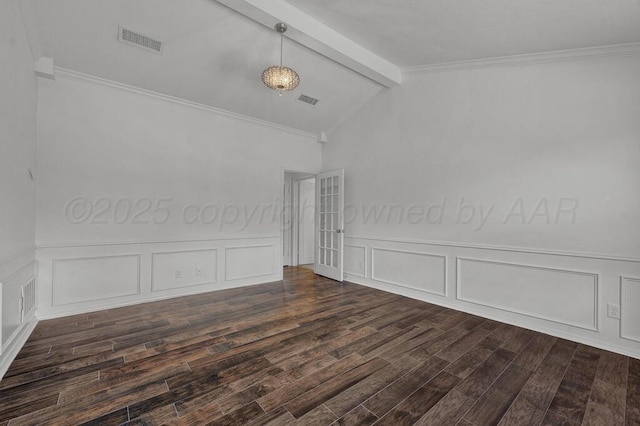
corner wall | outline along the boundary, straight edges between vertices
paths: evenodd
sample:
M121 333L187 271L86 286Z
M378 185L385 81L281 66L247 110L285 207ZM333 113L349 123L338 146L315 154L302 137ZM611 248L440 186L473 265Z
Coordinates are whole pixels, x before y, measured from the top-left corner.
M407 72L402 86L383 92L331 134L323 153L323 170L345 168L345 279L374 287L640 357L640 230L638 226L640 167L640 86L636 82L640 71L640 54L618 54L602 50L570 58L549 54L542 60L471 63ZM607 317L608 304L621 307L621 319Z
M23 319L19 307L22 286L33 274L35 227L35 184L29 177L28 170L35 174L37 89L33 60L23 24L18 1L11 0L0 2L0 379L28 335L28 328L34 325L29 317Z
M39 264L39 318L47 318L183 295L278 280L282 277L281 217L283 169L320 171L321 148L312 135L259 122L177 99L58 69L55 81L41 79L39 94L37 221L37 257Z

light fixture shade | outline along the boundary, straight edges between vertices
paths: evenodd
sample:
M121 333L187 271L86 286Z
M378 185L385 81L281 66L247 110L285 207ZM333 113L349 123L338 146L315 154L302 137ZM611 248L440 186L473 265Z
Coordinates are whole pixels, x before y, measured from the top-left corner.
M263 71L261 78L263 83L270 88L279 92L287 91L295 89L300 84L300 79L297 73L292 69L285 66L271 66Z

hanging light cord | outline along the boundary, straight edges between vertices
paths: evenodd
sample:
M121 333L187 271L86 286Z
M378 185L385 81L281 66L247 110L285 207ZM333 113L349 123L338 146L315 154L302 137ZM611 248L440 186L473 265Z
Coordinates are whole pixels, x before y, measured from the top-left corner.
M280 68L282 68L283 64L283 49L284 37L284 33L281 33L281 47L280 64Z

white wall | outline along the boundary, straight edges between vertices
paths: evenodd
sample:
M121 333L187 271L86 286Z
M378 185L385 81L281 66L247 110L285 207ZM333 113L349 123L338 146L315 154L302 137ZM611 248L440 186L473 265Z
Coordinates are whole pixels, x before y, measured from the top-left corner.
M402 85L381 94L331 134L323 153L323 169L345 168L346 237L345 264L348 279L487 316L640 356L640 325L632 320L638 318L637 279L640 275L640 198L637 194L640 175L640 57L636 56L607 59L603 57L566 62L561 56L545 63L460 66L406 74ZM622 300L622 321L606 317L608 303L619 305L622 292L637 300Z
M37 240L40 278L40 316L48 317L159 298L279 279L282 273L280 243L283 169L319 171L321 159L320 147L313 136L236 117L185 102L64 71L58 69L56 81L40 80L38 115L38 137Z
M35 217L35 183L29 179L27 170L35 171L37 86L31 53L17 1L0 1L0 285L1 289L0 302L0 378L20 345L16 344L22 323L18 305L20 286L24 284L25 274L33 276Z

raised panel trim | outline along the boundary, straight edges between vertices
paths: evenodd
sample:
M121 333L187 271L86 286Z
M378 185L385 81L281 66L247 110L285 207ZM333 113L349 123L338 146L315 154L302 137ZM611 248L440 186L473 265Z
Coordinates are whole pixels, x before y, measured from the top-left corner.
M367 247L362 245L348 244L344 243L342 247L351 247L356 248L363 249L364 253L364 274L362 274L345 270L344 273L347 274L363 278L366 278L366 271L368 271L368 264Z
M52 259L52 273L51 277L52 299L52 306L57 306L76 305L82 303L93 302L97 300L107 300L127 296L131 296L140 294L141 284L141 256L140 252L135 254L106 255L102 256L80 257L58 258ZM96 299L82 301L78 302L60 303L56 303L56 284L55 280L56 276L56 264L60 262L82 260L89 260L113 258L125 258L127 257L134 257L137 261L136 291L134 292L121 294L107 297L103 297Z
M562 251L512 246L503 246L483 244L465 243L441 241L404 238L394 238L374 237L352 235L345 237L345 239L407 244L411 244L459 248L486 250L516 253L522 253L548 255L578 258L593 259L636 263L640 263L640 258L625 257L613 254L587 253L580 252Z
M270 272L268 273L253 275L245 275L237 277L229 277L228 270L229 272L228 263L229 255L228 255L230 251L239 249L256 248L269 247L275 250L275 244L264 244L260 245L249 245L241 246L225 247L225 266L224 271L225 281L235 281L240 280L260 277L274 275L273 260L271 264Z
M196 252L215 252L214 260L215 258L214 264L217 277L218 263L217 255L218 253L218 248L212 248L210 249L195 249L181 250L163 251L159 251L151 252L151 291L154 292L163 291L167 291L179 288L191 287L204 285L213 284L217 283L217 278L215 278L211 281L212 280L204 280L204 281L172 288L170 289L155 289L154 286L155 282L154 271L155 255L172 254L176 254Z
M372 280L397 286L413 290L437 295L447 297L447 292L448 282L447 278L448 260L446 255L439 255L428 253L404 250L391 249L380 247L371 247L371 278ZM443 276L443 292L437 292L408 285L388 280L376 278L375 273L375 251L382 251L421 255L427 257L439 258L444 259Z
M279 239L279 235L256 236L250 235L244 235L240 236L233 236L215 237L203 239L187 239L165 240L153 240L131 241L107 241L85 242L77 242L47 243L41 243L37 245L36 249L61 249L68 248L91 247L105 247L116 246L139 245L169 244L198 243L217 243L223 241L252 240Z
M599 281L599 275L595 273L566 269L543 267L541 266L515 263L494 261L484 259L458 256L456 259L456 299L462 301L467 302L500 310L556 323L579 328L591 331L599 331L598 322ZM538 270L573 274L587 276L593 278L594 293L593 320L592 326L586 326L582 324L563 321L542 315L511 308L497 304L488 303L468 298L460 297L462 284L461 261L466 261L490 264L503 265Z
M627 287L631 284L640 285L640 278L636 278L623 276L620 276L620 305L621 309L620 330L620 337L629 340L640 342L640 335L636 336L633 336L628 333L628 326L625 314L626 310L625 308L626 306L622 303L626 300L627 292ZM637 308L640 309L640 306Z

